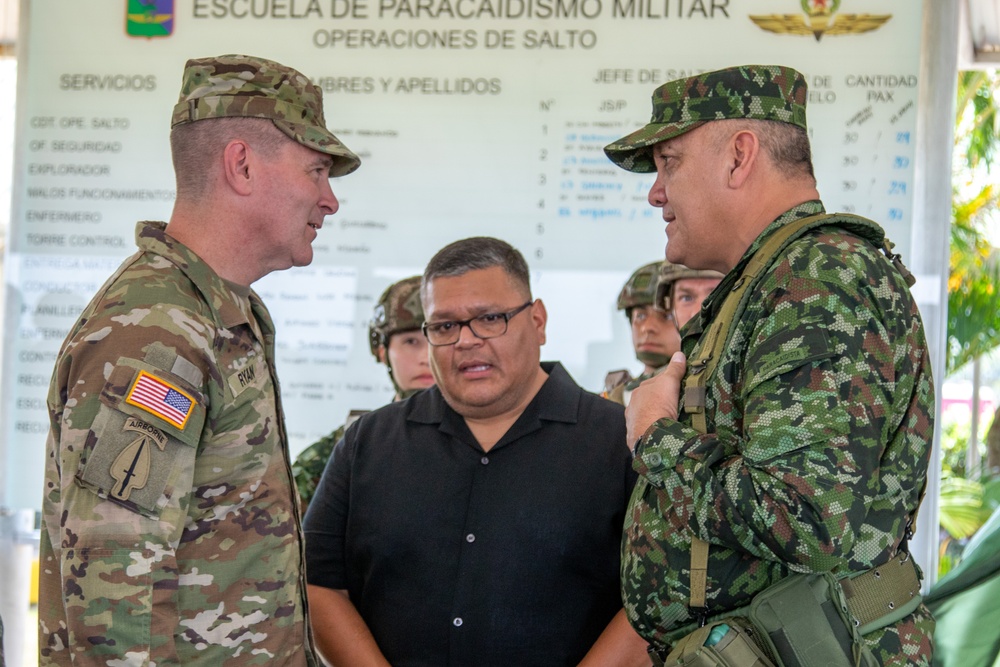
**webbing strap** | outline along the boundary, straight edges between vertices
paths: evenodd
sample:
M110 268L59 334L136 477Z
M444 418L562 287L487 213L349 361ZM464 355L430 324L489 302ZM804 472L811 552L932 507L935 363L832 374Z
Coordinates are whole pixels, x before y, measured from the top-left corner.
M703 434L707 433L706 402L706 387L709 378L713 375L737 315L742 309L744 298L762 270L770 266L775 257L791 239L813 223L833 216L826 214L819 214L798 219L783 226L768 238L755 253L733 286L703 337L701 346L695 360L691 363L684 384L683 406L686 413L691 414L693 428ZM690 577L690 608L704 608L706 604L708 554L709 548L708 544L692 534Z
M690 608L706 608L707 573L709 548L708 543L692 535L690 581Z
M905 554L898 554L887 562L853 577L838 580L848 606L848 611L855 621L859 633L863 636L892 624L912 613L921 602L919 577L913 560ZM735 609L723 611L712 615L704 615L695 622L676 627L665 634L662 644L666 646L676 646L677 642L697 629L701 625L709 624L731 617L747 617L750 610L750 605ZM661 655L659 664L654 660L653 665L663 665L664 651L651 644L650 654L657 650Z
M871 569L856 577L840 581L849 609L860 627L861 634L866 634L872 630L886 625L910 614L921 601L919 576L913 561L907 553L898 555L882 565Z

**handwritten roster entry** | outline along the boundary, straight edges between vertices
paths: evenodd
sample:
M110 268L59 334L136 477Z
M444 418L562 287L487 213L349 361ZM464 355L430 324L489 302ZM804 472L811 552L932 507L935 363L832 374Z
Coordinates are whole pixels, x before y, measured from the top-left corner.
M664 256L664 222L645 199L652 178L618 170L604 156L602 146L649 121L651 92L661 82L740 63L787 64L805 73L809 83L808 118L821 194L829 210L851 211L880 221L904 255L909 251L922 6L912 0L446 0L164 0L83 3L36 0L22 5L29 31L22 38L14 207L5 270L7 308L4 344L3 428L16 476L8 482L40 507L46 390L58 346L93 293L133 247L136 220L168 218L175 193L167 138L185 59L223 53L252 53L295 66L323 88L328 125L364 160L359 172L332 182L342 206L320 231L312 266L269 275L254 286L272 310L278 330L278 366L294 453L341 423L351 408L374 408L391 398L390 379L367 351L367 322L377 296L393 280L418 273L435 251L450 241L473 235L499 236L522 250L532 267L534 294L546 302L550 318L543 358L560 359L581 385L596 391L610 368L636 368L625 317L614 309L617 292L633 268Z

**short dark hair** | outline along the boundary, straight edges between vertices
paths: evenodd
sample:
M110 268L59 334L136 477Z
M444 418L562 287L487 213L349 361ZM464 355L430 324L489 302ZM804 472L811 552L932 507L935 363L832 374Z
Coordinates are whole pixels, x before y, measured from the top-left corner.
M440 250L431 258L422 276L421 297L425 300L428 285L436 278L461 276L470 271L499 267L519 286L523 287L529 300L531 296L529 269L523 255L515 248L506 242L492 237L471 237L451 243Z

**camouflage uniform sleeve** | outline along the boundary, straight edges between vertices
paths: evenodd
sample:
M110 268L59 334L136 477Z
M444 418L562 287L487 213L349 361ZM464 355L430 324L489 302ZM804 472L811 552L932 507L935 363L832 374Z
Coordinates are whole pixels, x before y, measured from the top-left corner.
M344 436L345 426L341 425L332 432L314 443L301 452L292 465L292 470L294 475L303 513L313 498L324 470L336 444Z
M114 318L87 329L61 352L48 397L51 427L47 442L46 485L42 508L47 520L41 543L40 634L46 641L40 646L41 664L62 664L68 650L76 664L176 664L177 604L178 548L192 498L196 458L208 402L205 385L191 382L199 373L191 361L210 358L191 343L181 349L188 366L173 365L175 372L162 368L167 345L183 345L182 329L206 331L195 314L155 307L142 310L142 323ZM187 395L193 402L183 427L173 427L128 403L133 377L143 370ZM211 345L211 337L200 339L205 348ZM59 627L42 627L58 618ZM107 334L120 324L118 336Z
M877 490L881 451L891 425L887 418L894 400L893 388L903 396L910 396L912 379L896 377L892 341L870 301L851 288L813 278L796 277L766 294L761 317L753 326L741 367L742 385L738 399L743 408L742 432L723 431L702 435L680 422L664 419L651 426L639 444L634 464L637 471L674 500L666 509L668 523L679 529L688 528L703 540L748 553L759 559L784 562L794 570L834 570L844 564ZM720 412L733 407L722 403L715 408Z

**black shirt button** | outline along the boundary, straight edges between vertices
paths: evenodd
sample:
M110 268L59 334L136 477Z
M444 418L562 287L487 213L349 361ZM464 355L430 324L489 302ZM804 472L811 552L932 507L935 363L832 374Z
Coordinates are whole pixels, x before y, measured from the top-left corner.
M463 624L463 620L461 617L457 617L453 619L453 624L455 627L459 627Z
M489 463L489 459L487 456L483 456L481 459L481 464L484 465L488 465Z

